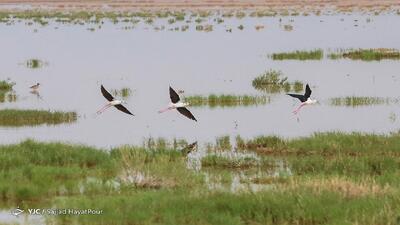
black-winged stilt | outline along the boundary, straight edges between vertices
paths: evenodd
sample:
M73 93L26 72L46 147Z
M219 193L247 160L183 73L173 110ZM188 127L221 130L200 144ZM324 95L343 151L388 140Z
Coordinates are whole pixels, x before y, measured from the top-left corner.
M133 115L129 110L122 105L122 103L125 103L126 105L126 102L122 100L119 100L115 99L101 84L101 91L103 96L109 101L104 107L97 111L97 114L100 114L110 107L113 106L117 108L119 110L123 112L128 114Z
M159 113L162 113L170 110L177 109L179 113L180 113L188 118L193 120L197 122L196 118L193 115L186 107L187 106L190 104L181 102L180 99L179 95L170 87L169 88L169 92L171 101L166 109L160 110Z

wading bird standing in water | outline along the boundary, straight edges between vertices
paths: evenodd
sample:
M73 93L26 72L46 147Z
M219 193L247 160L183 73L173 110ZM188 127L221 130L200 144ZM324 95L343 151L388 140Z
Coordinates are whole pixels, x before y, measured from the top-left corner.
M123 106L122 103L125 103L126 105L126 102L122 100L119 100L115 99L101 84L101 91L103 96L109 101L104 107L97 111L97 114L101 114L102 113L107 109L112 106L116 107L119 110L123 112L128 114L133 115L130 111Z
M31 91L37 91L39 89L40 85L40 83L38 83L34 85L29 88L33 90Z
M179 113L197 122L196 118L193 115L186 107L187 106L190 104L181 102L180 99L179 95L170 87L169 86L169 91L171 102L166 109L160 110L159 113L162 113L170 110L177 109Z
M299 107L295 110L292 112L295 114L297 114L302 107L306 105L309 105L317 103L317 100L313 99L310 98L312 92L308 84L307 83L305 93L304 95L294 94L287 94L290 96L298 99L302 102Z

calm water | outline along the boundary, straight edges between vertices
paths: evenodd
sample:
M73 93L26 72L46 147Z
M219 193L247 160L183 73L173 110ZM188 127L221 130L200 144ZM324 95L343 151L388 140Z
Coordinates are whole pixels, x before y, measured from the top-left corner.
M324 50L342 48L400 48L400 31L395 28L400 26L400 16L394 15L369 16L364 15L338 15L315 17L283 17L281 23L278 18L260 18L226 19L224 23L214 26L214 31L208 33L195 31L195 22L190 24L187 32L157 31L142 22L131 30L122 30L123 24L105 23L100 30L93 32L87 30L95 25L63 25L52 23L44 27L38 25L28 26L23 22L8 26L0 23L0 79L10 78L17 83L15 89L20 99L16 103L1 103L0 108L27 108L76 111L80 116L77 123L67 125L14 128L0 128L0 143L13 143L28 138L46 141L63 141L86 144L107 148L124 144L141 144L145 137L182 138L192 141L209 142L222 135L250 137L273 134L285 137L305 136L319 131L356 131L386 133L400 129L400 104L394 104L353 108L330 106L328 99L334 97L354 96L400 97L400 61L390 60L371 62L344 60L298 61L272 61L266 55L276 52L320 48ZM209 109L197 107L190 109L198 119L198 124L173 111L158 115L157 111L169 103L168 86L185 90L185 95L204 94L262 94L251 87L251 80L268 69L280 70L291 80L300 80L312 86L313 96L320 101L319 105L305 107L297 117L290 112L298 106L298 102L283 94L272 95L272 103L263 106ZM114 109L109 110L97 117L95 112L106 103L100 92L100 83L110 90L128 87L134 90L126 105L136 116L130 117ZM27 69L22 63L31 58L44 60L48 65L38 69ZM29 87L37 82L42 84L40 91L41 99L30 93ZM287 24L293 25L293 30L289 32L282 27ZM265 25L264 30L256 31L254 25ZM183 22L167 26L168 28L186 24ZM240 31L235 27L244 24L244 30ZM232 33L226 32L226 28L233 28ZM239 124L236 130L234 120ZM156 22L166 24L166 20Z

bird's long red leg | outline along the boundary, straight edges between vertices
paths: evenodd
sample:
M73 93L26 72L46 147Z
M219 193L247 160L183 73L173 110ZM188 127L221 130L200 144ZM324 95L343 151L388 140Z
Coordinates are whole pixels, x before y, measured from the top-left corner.
M170 107L157 111L160 113L161 113L165 112L174 108L171 107Z
M295 114L297 114L300 110L305 104L306 103L302 103L297 109L292 112Z
M103 112L112 105L109 103L107 104L99 110L98 109L97 114L101 114Z

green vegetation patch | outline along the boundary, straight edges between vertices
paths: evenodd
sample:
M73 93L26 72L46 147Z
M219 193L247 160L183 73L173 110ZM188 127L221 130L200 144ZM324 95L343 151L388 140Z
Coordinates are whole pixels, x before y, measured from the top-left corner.
M400 59L400 51L395 49L381 48L377 48L379 49L363 49L351 50L353 49L347 50L342 50L338 52L328 54L328 58L333 59L347 58L350 59L354 60L371 61L377 61L387 59L397 60Z
M36 126L45 124L46 125L55 125L63 123L71 123L77 121L77 114L74 112L57 112L59 111L54 112L42 110L30 110L8 109L0 110L0 126L14 127L27 126Z
M330 104L334 106L343 106L356 107L360 106L377 105L389 104L391 101L392 103L391 99L387 98L377 97L354 96L349 96L347 97L341 97L331 98L330 100Z
M323 59L324 53L322 49L315 49L317 50L305 51L299 51L299 50L292 52L273 53L270 57L274 60L319 60Z
M211 94L208 96L203 96L199 95L189 96L185 97L185 101L189 103L192 106L208 106L212 108L217 107L233 107L241 106L264 105L270 103L270 98L266 96L259 96L243 95L237 96L239 95L221 95Z
M7 99L9 102L13 102L16 101L17 97L15 93L14 91L13 93L13 86L16 84L7 80L1 80L0 83L0 103L3 102L5 102Z
M281 71L273 70L268 70L270 71L266 71L262 74L254 79L253 78L252 85L253 87L258 90L264 91L268 93L278 93L283 91L287 92L291 91L296 92L302 92L304 84L300 81L289 82L287 77L284 77L282 72Z

